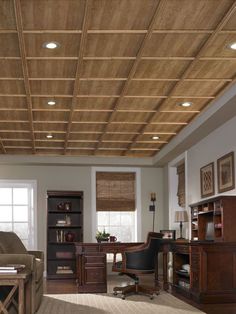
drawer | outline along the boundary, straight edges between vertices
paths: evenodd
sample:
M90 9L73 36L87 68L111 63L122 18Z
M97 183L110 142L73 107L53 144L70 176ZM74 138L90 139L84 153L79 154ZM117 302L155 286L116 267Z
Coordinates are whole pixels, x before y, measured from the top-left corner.
M189 246L187 245L175 245L173 249L175 253L185 254L189 254Z

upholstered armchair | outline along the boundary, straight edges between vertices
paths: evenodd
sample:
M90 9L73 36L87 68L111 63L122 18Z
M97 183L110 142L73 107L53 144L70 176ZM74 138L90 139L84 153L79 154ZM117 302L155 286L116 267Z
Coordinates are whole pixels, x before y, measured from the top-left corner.
M25 247L19 237L15 233L11 232L6 232L0 231L0 266L8 264L24 264L27 271L32 272L32 279L31 296L32 294L31 307L34 314L37 311L40 305L43 294L43 279L44 261L44 257L43 252L39 251L27 251Z
M134 284L123 287L114 287L113 291L116 296L118 292L122 292L122 299L125 299L126 295L132 294L133 293L137 294L138 293L149 295L152 300L154 293L159 294L159 288L154 286L152 287L141 285L139 283L139 275L143 275L150 274L155 272L156 263L157 259L157 255L161 248L162 240L160 239L164 236L161 233L149 232L147 238L147 240L143 245L126 248L123 252L120 252L122 256L122 261L116 261L116 253L114 257L112 270L121 274L124 274L130 277L134 280Z

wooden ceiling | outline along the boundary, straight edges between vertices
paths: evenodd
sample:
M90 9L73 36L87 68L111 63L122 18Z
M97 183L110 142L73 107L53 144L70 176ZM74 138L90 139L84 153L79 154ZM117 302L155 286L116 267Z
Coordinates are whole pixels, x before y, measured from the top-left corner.
M0 154L17 154L87 156L114 156L151 157L157 153L183 128L187 125L231 84L235 82L236 66L236 51L228 48L229 43L236 42L236 1L227 0L0 0ZM55 49L46 49L43 44L50 41L58 42L60 46ZM188 101L192 103L191 107L181 107L180 102ZM57 101L53 107L47 104L48 100ZM159 140L152 140L153 135L160 136ZM52 139L46 137L50 132Z

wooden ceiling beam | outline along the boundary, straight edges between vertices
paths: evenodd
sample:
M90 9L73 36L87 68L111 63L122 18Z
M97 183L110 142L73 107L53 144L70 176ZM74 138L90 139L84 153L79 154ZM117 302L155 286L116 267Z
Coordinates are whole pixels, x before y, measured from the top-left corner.
M28 109L29 127L31 132L32 148L32 152L35 153L35 141L34 134L33 119L32 106L31 97L31 93L29 79L28 69L26 57L26 50L23 33L23 26L21 9L21 5L20 0L14 0L14 7L18 37L20 53L21 57L22 66L26 96L27 103Z
M215 29L208 37L199 48L199 49L196 54L194 59L190 63L181 75L180 80L176 82L170 90L168 94L168 97L161 102L161 103L157 105L155 109L156 111L160 111L165 105L168 99L172 97L174 93L177 88L184 80L188 75L192 69L196 64L206 50L209 45L213 42L216 37L232 16L235 13L236 9L236 3L234 2L226 13L218 24ZM139 134L143 134L145 130L147 125L152 124L153 124L154 115L150 115L147 120L147 124L140 127ZM138 135L136 135L133 139L132 143L128 148L126 152L127 152L132 149L133 145L135 145L138 137Z

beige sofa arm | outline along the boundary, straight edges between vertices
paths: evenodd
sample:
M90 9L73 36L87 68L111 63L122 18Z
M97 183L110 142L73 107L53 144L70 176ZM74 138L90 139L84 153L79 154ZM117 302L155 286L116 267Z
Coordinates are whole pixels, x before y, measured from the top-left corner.
M35 257L42 260L43 262L44 260L44 252L42 251L35 251L31 250L27 252L30 254L35 256L33 257Z
M35 269L35 256L28 254L0 254L0 266L3 266L7 264L21 264L25 265L27 270L32 271L36 270Z

